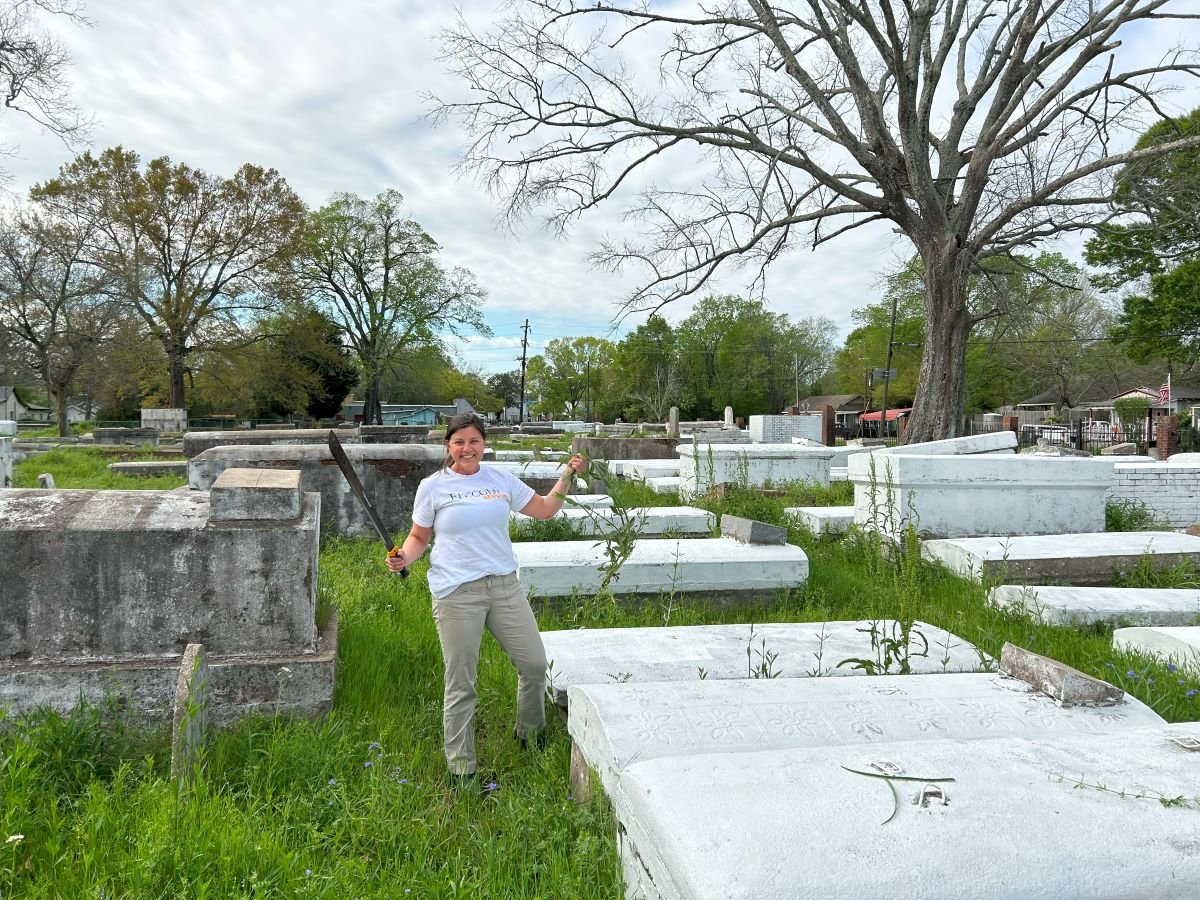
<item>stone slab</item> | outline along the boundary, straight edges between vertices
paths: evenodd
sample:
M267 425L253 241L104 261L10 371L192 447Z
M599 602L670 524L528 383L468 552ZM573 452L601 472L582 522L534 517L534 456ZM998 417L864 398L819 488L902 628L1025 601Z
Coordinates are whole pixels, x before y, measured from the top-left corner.
M1050 624L1061 625L1087 624L1096 622L1175 626L1195 624L1200 618L1200 590L1179 589L1095 587L1036 585L999 585L989 591L988 599L994 606L1019 610Z
M0 707L14 714L45 707L67 712L83 700L99 708L116 695L124 700L129 710L154 726L170 726L182 654L147 659L65 663L0 662ZM210 724L223 726L252 714L293 714L311 717L323 715L332 708L335 690L338 630L336 613L326 624L314 646L306 652L276 653L206 654L210 695L208 714Z
M1159 656L1167 660L1200 671L1200 626L1177 626L1173 627L1134 627L1115 629L1113 636L1113 648L1119 650L1130 650L1148 655Z
M640 460L628 461L622 468L622 476L633 480L644 481L652 478L673 477L680 475L680 463L678 459L673 460Z
M164 461L152 460L150 461L116 462L106 465L107 469L115 474L120 474L132 477L149 477L168 476L187 477L188 471L188 464L186 460L178 461Z
M1200 565L1200 538L1171 532L1109 532L1028 536L960 538L924 541L921 553L926 559L940 563L961 576L978 581L984 579L996 583L1040 584L1050 582L1077 585L1110 585L1116 573L1132 571L1144 560L1154 570L1168 569L1183 563Z
M678 477L649 478L645 483L649 487L657 494L676 494L680 492L682 480Z
M188 643L203 643L211 656L238 653L273 654L311 651L316 639L315 616L320 497L306 493L300 517L288 522L212 522L208 492L60 490L11 490L0 495L0 661L99 661L162 657L182 653Z
M798 546L750 545L724 538L678 539L636 541L630 557L625 561L610 588L615 595L659 595L665 593L704 593L715 599L773 598L779 590L801 587L808 578L808 558ZM603 547L590 540L549 542L527 542L514 544L520 582L529 594L540 598L566 597L577 591L583 595L595 594L602 580L598 567L607 560Z
M588 765L594 769L607 793L614 793L620 772L634 762L667 757L905 741L985 739L1070 732L1101 733L1122 728L1163 724L1161 717L1134 697L1110 707L1064 707L1023 681L994 673L958 673L933 676L894 675L863 678L740 679L643 683L573 685L568 692L568 729Z
M1018 445L1017 435L1010 431L997 432L951 438L942 440L900 445L875 449L874 453L885 455L966 455L1005 453L1015 455Z
M323 445L327 443L329 428L314 429L257 429L218 431L188 431L183 436L184 454L189 460L213 448L244 446L274 446ZM344 444L359 443L358 429L337 429L339 439Z
M854 506L846 507L787 507L784 512L816 535L829 534L834 535L847 533L854 524Z
M568 497L565 506L566 509L585 507L597 509L602 508L611 508L613 505L613 499L610 495L604 494L583 494L571 493Z
M641 537L659 537L665 534L693 537L711 535L716 526L716 516L709 511L685 506L647 507L630 508L627 512L630 519L636 523ZM568 520L585 536L610 534L622 524L619 518L611 511L611 502L609 507L598 507L588 510L566 506L557 513L555 518ZM531 521L518 513L510 513L510 518L519 524Z
M878 451L849 458L848 474L855 487L855 523L894 534L912 522L923 536L945 538L997 535L1061 534L1070 531L1103 531L1105 524L1105 496L1113 480L1112 460L1043 458L1006 454L939 455L890 455Z
M1049 657L1044 656L1006 642L1003 646L998 671L1002 674L1018 679L1050 698L1063 707L1085 706L1094 708L1121 704L1125 698L1125 692L1114 686Z
M748 678L756 666L759 672L767 654L776 654L769 673L783 679L861 674L861 670L837 664L849 659L874 658L869 632L872 627L888 637L897 636L895 620L788 623L565 630L542 632L547 658L555 663L551 669L554 703L565 706L571 685L690 681L731 679ZM922 644L915 633L922 635L929 646L928 656L910 656L911 670L919 674L978 671L989 658L970 643L939 627L917 622L910 646L915 654Z
M908 900L1057 900L1064 898L1184 900L1200 896L1200 848L1194 808L1171 807L1156 801L1157 796L1194 798L1200 755L1181 746L1200 738L1200 723L1129 728L1116 732L983 740L934 740L661 758L633 764L622 773L614 805L629 897L704 900L807 896L817 898L901 896ZM916 780L886 782L847 769L878 774L891 771Z
M230 468L225 470L217 479L210 490L210 518L214 521L289 521L297 518L301 511L300 470Z
M129 428L115 427L113 428L95 428L92 432L92 437L96 445L147 445L158 446L161 438L161 432L155 428Z
M17 435L18 431L17 423L12 420L0 420L0 437L14 437Z

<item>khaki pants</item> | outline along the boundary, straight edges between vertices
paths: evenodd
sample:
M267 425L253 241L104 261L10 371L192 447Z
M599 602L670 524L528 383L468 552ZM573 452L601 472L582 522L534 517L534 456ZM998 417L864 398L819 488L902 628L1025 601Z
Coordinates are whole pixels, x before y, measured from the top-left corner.
M516 731L517 737L528 738L545 728L545 702L546 656L534 616L517 576L513 574L489 576L464 584L442 599L434 598L432 607L444 658L444 733L445 753L450 771L456 775L476 772L473 725L477 697L475 687L481 639L484 626L490 631L518 670L518 701Z

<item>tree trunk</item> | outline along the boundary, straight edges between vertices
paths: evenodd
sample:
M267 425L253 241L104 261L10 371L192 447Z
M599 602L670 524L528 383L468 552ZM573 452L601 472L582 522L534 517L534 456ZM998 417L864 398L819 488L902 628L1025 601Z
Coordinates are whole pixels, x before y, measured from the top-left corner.
M377 374L370 382L365 399L363 413L363 424L382 425L382 416L380 392L380 378Z
M61 437L67 437L70 433L69 424L67 418L67 409L68 403L67 390L63 388L54 393L54 398L57 412L58 434Z
M967 292L968 261L964 254L943 250L922 254L925 263L924 348L912 413L903 437L904 444L954 437L958 434L965 392L965 365L967 345L972 323L966 300Z
M173 353L168 351L170 384L169 395L169 407L175 409L185 409L184 381L185 369L185 356L180 353Z

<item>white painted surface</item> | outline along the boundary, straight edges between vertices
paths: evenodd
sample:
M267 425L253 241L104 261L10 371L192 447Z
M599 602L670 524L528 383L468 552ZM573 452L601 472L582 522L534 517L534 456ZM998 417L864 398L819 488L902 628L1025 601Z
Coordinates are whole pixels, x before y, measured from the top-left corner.
M834 534L846 533L854 523L854 506L845 507L786 507L785 513L818 536L825 533Z
M518 477L541 478L551 479L560 476L564 470L564 465L560 462L543 461L515 462L494 462L485 460L482 465L510 471Z
M1142 504L1159 520L1176 528L1184 528L1200 522L1200 461L1188 463L1179 460L1179 456L1195 457L1199 454L1182 454L1170 458L1167 464L1154 462L1140 463L1116 462L1114 466L1113 482L1107 496L1110 501L1129 501Z
M1149 532L1108 532L1030 536L961 538L923 541L921 554L927 559L941 563L964 577L980 580L984 568L994 571L999 579L1035 583L1056 582L1095 584L1111 583L1108 579L1118 570L1133 570L1145 556L1152 562L1169 563L1186 559L1200 564L1200 538L1178 533L1153 531Z
M13 438L17 432L17 422L9 420L0 420L0 489L12 488L13 479L13 463L14 459Z
M830 483L841 482L845 482L849 480L848 473L848 469L845 467L837 467L831 466L830 471Z
M852 658L875 658L868 631L873 627L887 637L898 637L895 620L766 624L748 625L725 625L566 630L542 632L548 659L554 662L552 672L555 703L566 704L568 687L578 684L591 684L700 681L702 669L707 681L748 678L751 667L760 667L766 654L776 654L770 671L782 678L862 674L858 669L837 664ZM981 669L981 653L976 647L946 630L918 621L909 645L914 654L924 645L918 633L929 643L928 656L912 656L909 660L914 673L969 672Z
M630 508L627 512L630 519L637 523L640 534L648 536L658 536L668 532L686 536L710 536L716 526L716 515L705 510L684 506L648 507ZM554 517L571 521L584 535L610 534L624 523L608 508L597 508L591 512L579 508L564 507ZM531 521L518 513L510 513L510 518L519 523Z
M800 481L824 486L829 484L830 461L835 454L832 448L782 444L777 445L761 444L744 445L682 444L677 449L680 459L681 496L690 497L704 494L715 484L744 482L750 486L761 487Z
M0 437L15 437L18 432L17 422L13 420L0 420Z
M1083 624L1095 622L1122 622L1140 625L1187 625L1195 623L1200 615L1200 590L1030 585L1001 585L991 589L987 600L995 606L1023 611L1050 624Z
M1174 465L1189 466L1200 465L1200 453L1178 453L1169 457L1165 462L1169 465Z
M742 679L669 682L653 684L576 684L569 689L569 732L611 796L621 771L634 762L666 757L923 740L1023 737L1060 732L1104 733L1123 728L1164 724L1162 717L1133 696L1112 707L1063 707L1025 682L997 674L958 674L931 676L881 676L873 678Z
M1161 656L1168 661L1200 671L1200 626L1183 626L1179 627L1135 627L1116 629L1113 634L1113 649L1134 651L1149 655Z
M884 455L964 455L1006 453L1015 453L1018 445L1016 434L1010 431L998 432L968 436L875 449L873 452Z
M1194 798L1200 754L1184 750L1174 739L1200 740L1200 725L1193 723L1130 729L1108 734L1074 734L1033 739L945 740L663 758L633 764L622 774L614 812L623 829L621 852L635 887L625 896L696 900L901 897L905 900L1131 900L1192 900L1200 895L1200 832L1194 808L1170 808L1158 802L1076 787L1078 781L1157 796ZM884 781L846 771L843 767L870 771L872 763L897 766L906 777L956 779L951 783L895 782L898 801ZM939 787L949 801L944 805L927 792Z
M1102 531L1105 526L1105 494L1112 481L1111 463L1077 458L1052 458L997 454L957 455L886 455L875 452L851 457L848 463L849 478L855 485L855 522L865 527L877 527L888 533L896 533L912 522L922 534L937 537L996 535L1061 534L1072 531Z
M609 587L616 594L657 594L661 592L768 592L804 585L808 575L808 559L801 548L791 545L750 545L723 538L693 538L636 541L631 556L621 566L618 578ZM584 595L595 593L602 579L598 568L606 559L603 546L592 540L547 542L525 542L514 544L519 579L526 590L538 597L563 597L577 590Z

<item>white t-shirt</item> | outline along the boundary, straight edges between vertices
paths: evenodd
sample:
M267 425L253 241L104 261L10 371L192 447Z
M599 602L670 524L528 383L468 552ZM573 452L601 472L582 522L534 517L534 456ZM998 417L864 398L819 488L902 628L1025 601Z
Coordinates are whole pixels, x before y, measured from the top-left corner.
M432 595L440 599L465 583L490 575L509 574L517 569L509 533L509 512L522 510L535 495L535 491L507 470L482 465L477 473L465 477L448 468L421 480L415 498L412 519L415 524L433 528L436 539L432 548L428 582Z

